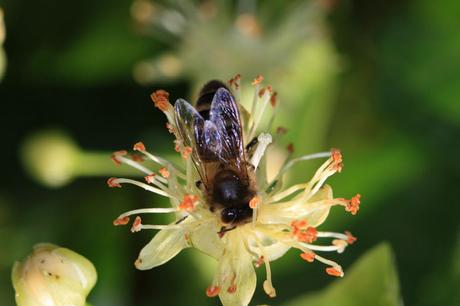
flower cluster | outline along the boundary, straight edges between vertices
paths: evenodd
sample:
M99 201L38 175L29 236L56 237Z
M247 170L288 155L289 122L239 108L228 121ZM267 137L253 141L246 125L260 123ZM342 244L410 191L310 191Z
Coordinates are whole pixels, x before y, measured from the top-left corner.
M357 239L349 232L339 233L324 231L316 229L325 221L332 206L341 206L353 215L359 211L360 197L359 193L351 199L333 198L331 186L324 184L327 178L342 170L342 156L338 149L294 158L289 154L276 175L267 177L267 169L270 165L266 152L273 139L287 131L279 127L273 137L269 134L260 132L262 125L266 123L271 128L277 105L277 97L271 86L262 87L263 78L259 76L253 81L254 97L249 112L240 105L244 139L248 141L256 137L258 141L248 161L255 169L258 192L249 204L253 212L252 221L228 231L221 231L224 225L216 214L211 212L201 189L195 184L199 177L192 160L190 147L185 146L176 126L174 109L169 100L169 94L162 90L155 91L151 97L156 107L163 111L168 119L167 128L175 137L175 149L181 154L183 165L176 165L147 151L143 143L135 143L133 150L139 152L133 155L125 151L116 151L111 158L118 164L127 164L145 173L145 182L124 178L110 178L107 183L111 187L120 187L124 184L132 184L170 199L171 208L142 208L123 213L113 222L116 226L130 223L130 216L135 216L131 229L132 233L147 229L160 230L142 250L135 264L138 269L148 269L164 264L186 247L193 247L215 258L219 263L214 277L206 291L209 297L219 296L224 305L248 305L256 288L256 274L254 268L264 266L266 271L266 279L263 283L263 289L271 298L276 296L269 263L279 258L292 248L300 251L300 258L308 262L318 261L326 265L326 274L340 277L344 275L340 265L318 254L325 252L341 252ZM317 158L326 159L309 181L286 188L283 184L283 178L289 169L299 162ZM171 213L176 215L172 223L164 225L143 224L139 215L146 213ZM240 77L236 76L228 82L233 91L236 99L240 103ZM330 240L330 244L315 244L324 239ZM266 112L272 113L267 120L261 120ZM155 165L156 172L149 167L148 161Z

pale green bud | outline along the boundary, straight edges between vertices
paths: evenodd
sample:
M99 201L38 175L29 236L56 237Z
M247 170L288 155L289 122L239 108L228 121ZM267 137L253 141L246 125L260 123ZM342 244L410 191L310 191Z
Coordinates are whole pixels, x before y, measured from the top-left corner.
M97 276L96 271L92 263L82 256L68 249L59 247L48 243L34 245L32 254L23 262L16 262L13 267L12 274L12 280L16 295L16 302L18 306L63 306L67 305L78 306L84 306L86 298L90 291L96 283Z

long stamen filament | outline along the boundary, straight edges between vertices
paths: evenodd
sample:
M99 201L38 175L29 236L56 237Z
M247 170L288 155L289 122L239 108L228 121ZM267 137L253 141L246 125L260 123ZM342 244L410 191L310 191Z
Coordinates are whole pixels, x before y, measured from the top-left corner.
M159 194L160 195L171 198L176 198L175 196L166 191L164 191L161 189L148 185L144 183L139 182L135 180L123 178L119 178L115 180L118 183L126 183L135 185L140 187L148 191Z

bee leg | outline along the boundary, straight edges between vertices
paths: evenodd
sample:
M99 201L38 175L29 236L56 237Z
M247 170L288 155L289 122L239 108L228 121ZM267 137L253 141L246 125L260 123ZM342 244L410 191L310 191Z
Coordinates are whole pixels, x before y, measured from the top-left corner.
M246 146L245 148L248 153L251 151L258 142L258 141L257 137L254 137Z
M224 226L222 226L219 232L216 233L218 234L220 238L222 238L226 232L230 231L236 228L236 226L230 227L231 228Z

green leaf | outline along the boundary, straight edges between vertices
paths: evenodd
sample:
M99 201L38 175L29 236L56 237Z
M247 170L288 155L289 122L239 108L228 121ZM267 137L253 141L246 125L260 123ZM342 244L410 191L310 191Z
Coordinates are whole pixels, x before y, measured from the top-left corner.
M287 306L302 306L306 305L311 306L329 305L340 306L394 306L402 304L399 289L399 283L397 274L393 259L393 254L390 246L386 243L381 243L362 256L356 264L352 266L342 279L336 281L327 288L320 292L306 295L298 298L284 305Z

